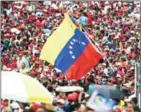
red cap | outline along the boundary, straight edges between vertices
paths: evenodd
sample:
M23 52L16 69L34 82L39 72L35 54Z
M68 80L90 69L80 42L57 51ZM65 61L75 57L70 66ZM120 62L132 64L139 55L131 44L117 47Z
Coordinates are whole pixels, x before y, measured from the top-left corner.
M39 104L35 103L33 103L32 106L34 110L36 110L41 106Z
M78 94L77 93L73 93L68 95L68 100L72 101L76 101L78 98Z

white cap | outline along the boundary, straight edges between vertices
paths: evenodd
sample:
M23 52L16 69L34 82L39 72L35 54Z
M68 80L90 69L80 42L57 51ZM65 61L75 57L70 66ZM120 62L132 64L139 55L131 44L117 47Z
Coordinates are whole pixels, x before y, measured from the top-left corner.
M118 73L117 76L118 78L122 78L121 77Z
M135 94L132 95L128 97L128 98L123 101L127 102L131 102L129 101L133 100L131 99L136 97Z
M90 95L86 93L85 94L85 98L91 97L90 96Z
M57 100L58 103L64 104L66 102L62 99Z
M105 5L108 5L109 3L109 1L107 1L106 0Z
M106 63L102 63L103 66L106 66Z
M19 104L16 102L12 102L10 106L11 106L11 108L15 109L20 108Z
M131 67L130 70L134 70L134 67Z

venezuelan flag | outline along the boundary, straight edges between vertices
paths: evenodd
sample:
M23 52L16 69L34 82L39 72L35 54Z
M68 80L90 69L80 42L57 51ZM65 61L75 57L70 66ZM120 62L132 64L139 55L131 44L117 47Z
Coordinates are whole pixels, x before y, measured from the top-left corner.
M88 71L97 64L102 57L100 53L91 43L87 38L84 33L79 30L73 23L68 14L66 13L63 21L57 29L57 30L53 32L53 34L49 37L47 41L44 45L41 52L40 57L40 59L48 61L50 63L60 70L65 73L68 79L74 79L78 80L82 77L85 76Z

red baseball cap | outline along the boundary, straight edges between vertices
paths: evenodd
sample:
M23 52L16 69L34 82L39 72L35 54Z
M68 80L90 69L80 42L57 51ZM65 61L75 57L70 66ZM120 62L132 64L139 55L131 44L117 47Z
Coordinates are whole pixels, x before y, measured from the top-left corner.
M72 93L68 95L68 100L71 101L76 101L78 98L78 94L76 93Z

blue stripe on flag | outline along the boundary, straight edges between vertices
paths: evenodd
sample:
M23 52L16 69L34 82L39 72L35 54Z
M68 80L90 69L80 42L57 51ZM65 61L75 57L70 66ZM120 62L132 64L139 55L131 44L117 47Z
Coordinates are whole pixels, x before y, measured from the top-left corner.
M74 35L67 43L58 56L55 62L55 67L59 69L63 72L66 72L69 67L80 57L84 50L87 46L89 42L87 38L83 32L82 32L78 29L76 29Z

